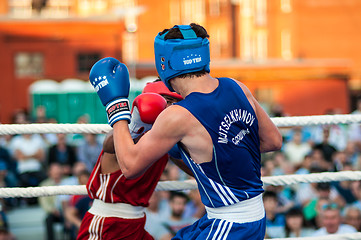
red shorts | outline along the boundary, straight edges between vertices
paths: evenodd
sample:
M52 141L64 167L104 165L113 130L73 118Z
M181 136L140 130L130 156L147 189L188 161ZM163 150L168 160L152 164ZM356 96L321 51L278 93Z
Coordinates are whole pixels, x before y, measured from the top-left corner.
M113 217L104 217L96 216L88 212L87 212L83 219L78 233L77 240L99 239L108 240L106 239L119 240L155 240L149 233L144 230L145 221L145 217L136 219L128 219Z

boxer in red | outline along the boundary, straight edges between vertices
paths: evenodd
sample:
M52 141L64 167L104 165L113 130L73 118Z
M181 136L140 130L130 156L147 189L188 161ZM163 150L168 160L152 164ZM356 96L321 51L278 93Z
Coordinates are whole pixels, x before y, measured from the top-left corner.
M168 155L163 156L160 160L147 169L145 173L139 177L134 179L126 179L123 175L116 158L113 142L112 131L106 137L103 144L103 149L94 168L86 186L89 195L94 201L92 206L83 218L77 238L78 240L89 239L154 239L151 235L144 230L145 220L144 208L148 206L148 202L156 186L168 160ZM129 128L134 141L137 141L145 131L149 130L159 113L169 105L182 99L182 97L176 93L169 91L161 81L157 81L152 83L148 83L141 94L133 101L132 116L132 120Z

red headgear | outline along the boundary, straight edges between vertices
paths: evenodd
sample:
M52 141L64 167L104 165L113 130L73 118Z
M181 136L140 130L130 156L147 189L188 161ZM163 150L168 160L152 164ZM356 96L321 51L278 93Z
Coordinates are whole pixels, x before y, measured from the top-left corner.
M168 96L181 100L183 99L183 97L175 92L171 92L162 81L157 81L155 82L151 82L147 83L143 90L143 93L151 92L152 93L157 93L161 95L165 95Z

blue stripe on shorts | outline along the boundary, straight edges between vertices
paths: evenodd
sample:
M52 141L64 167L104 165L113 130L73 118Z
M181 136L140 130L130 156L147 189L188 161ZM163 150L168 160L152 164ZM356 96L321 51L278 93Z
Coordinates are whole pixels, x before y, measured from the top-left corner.
M228 221L220 219L208 219L207 214L193 224L178 231L176 235L172 240L210 240L251 240L264 240L266 226L265 222L265 218L258 221L247 223L241 223L243 224Z

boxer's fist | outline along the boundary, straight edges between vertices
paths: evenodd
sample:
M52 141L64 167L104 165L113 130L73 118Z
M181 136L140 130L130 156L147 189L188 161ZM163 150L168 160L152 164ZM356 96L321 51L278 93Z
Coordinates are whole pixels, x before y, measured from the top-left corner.
M112 126L119 120L126 120L130 123L130 111L128 98L130 85L129 78L129 73L127 67L122 63L121 63L115 58L108 57L100 60L94 64L90 72L89 79L94 88L98 95L103 105L106 106L106 110L108 119L108 123Z
M132 109L132 115L131 119L132 119L131 123L129 124L129 128L131 135L133 139L137 137L143 133L151 129L152 125L155 121L158 115L166 108L167 104L166 100L160 95L155 93L143 93L136 97L133 102Z

